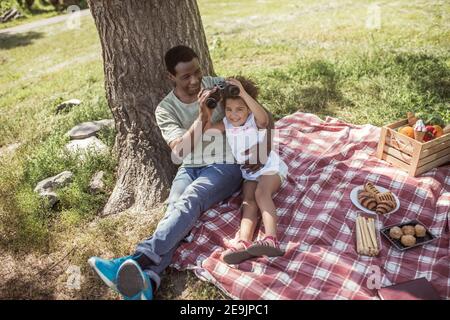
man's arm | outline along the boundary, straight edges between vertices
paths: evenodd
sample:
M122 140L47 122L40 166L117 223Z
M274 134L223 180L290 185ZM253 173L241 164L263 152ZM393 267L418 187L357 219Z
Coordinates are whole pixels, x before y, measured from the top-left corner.
M188 130L180 137L170 142L169 146L176 157L183 159L194 150L195 145L198 143L206 129L208 127L211 125L211 119L213 110L207 107L205 102L207 97L209 94L209 90L203 89L199 94L199 114L197 118Z

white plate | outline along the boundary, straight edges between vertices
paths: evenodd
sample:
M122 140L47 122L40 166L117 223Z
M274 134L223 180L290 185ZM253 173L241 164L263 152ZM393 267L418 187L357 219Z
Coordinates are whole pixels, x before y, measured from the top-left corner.
M353 204L361 210L367 213L376 215L377 213L366 208L359 203L358 198L358 194L360 190L364 190L364 186L363 185L355 187L351 192L350 197L350 198ZM398 197L393 193L392 193L395 199L397 205L396 206L392 211L382 216L385 216L391 214L395 212L399 209L400 205L400 203ZM385 188L378 186L374 186L381 192L389 192L389 190Z

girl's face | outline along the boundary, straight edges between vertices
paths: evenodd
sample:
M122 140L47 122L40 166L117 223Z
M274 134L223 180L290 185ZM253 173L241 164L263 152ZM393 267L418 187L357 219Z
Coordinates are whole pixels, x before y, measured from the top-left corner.
M225 115L228 121L235 127L242 126L246 121L250 113L250 111L245 102L240 98L236 99L227 99L226 102L225 111Z

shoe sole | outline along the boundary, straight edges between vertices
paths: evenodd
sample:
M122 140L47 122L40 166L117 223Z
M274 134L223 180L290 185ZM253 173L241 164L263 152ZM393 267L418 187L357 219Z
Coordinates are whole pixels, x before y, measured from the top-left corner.
M127 297L133 297L145 289L145 279L143 276L137 263L133 261L126 262L119 268L117 276L117 288L119 292L123 295Z
M255 245L253 246L248 248L247 251L250 254L254 256L266 256L271 257L280 256L284 255L284 252L277 248L276 248L269 246L265 246Z
M92 258L88 259L88 264L94 269L97 274L106 285L110 288L116 291L118 291L116 285L103 275L103 273L96 267L95 262L96 259L95 258Z
M227 263L228 264L238 264L246 260L253 258L253 256L247 252L245 251L241 251L237 252L232 252L228 254L227 254L223 257L223 261Z

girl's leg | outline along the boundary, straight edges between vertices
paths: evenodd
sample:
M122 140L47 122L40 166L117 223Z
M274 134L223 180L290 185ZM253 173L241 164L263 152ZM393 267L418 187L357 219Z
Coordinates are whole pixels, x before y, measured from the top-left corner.
M272 199L273 194L277 192L281 185L281 179L279 175L276 174L272 175L262 175L257 185L255 192L255 198L262 215L262 220L264 224L265 234L266 236L270 236L276 238L277 222L276 208Z
M257 184L255 181L245 181L243 187L243 201L242 205L243 209L243 214L240 227L239 236L239 242L222 253L222 257L223 261L229 264L238 264L253 257L246 250L251 244L251 243L257 222L258 207L255 200L255 191Z
M255 199L255 191L257 187L257 181L250 181L246 180L243 185L243 203L242 201L243 213L240 227L239 236L240 240L248 241L252 241L255 230L257 224L258 212L258 206Z
M255 191L255 198L262 215L265 231L265 235L264 239L256 241L247 249L248 253L254 256L265 256L274 257L283 255L284 253L279 247L276 237L277 225L277 220L276 209L272 199L273 194L278 190L281 184L281 178L277 175L265 175L261 176Z

